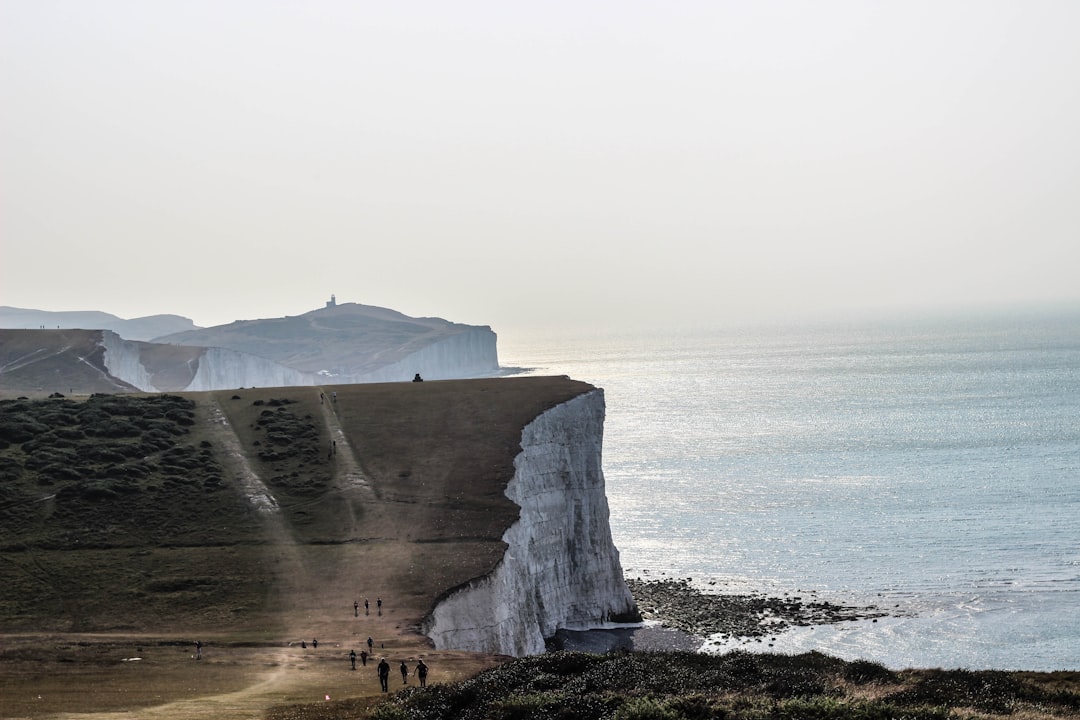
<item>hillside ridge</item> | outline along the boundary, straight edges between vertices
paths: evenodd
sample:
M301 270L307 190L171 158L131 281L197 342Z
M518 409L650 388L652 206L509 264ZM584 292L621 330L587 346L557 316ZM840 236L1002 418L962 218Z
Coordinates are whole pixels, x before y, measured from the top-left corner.
M506 551L501 537L520 512L505 494L520 447L522 428L547 410L596 388L567 378L531 377L159 394L98 394L87 397L0 401L0 633L7 637L131 637L166 654L178 639L201 637L208 647L288 646L319 638L320 646L358 649L369 634L393 652L437 654L418 629L438 596L492 571ZM370 600L371 615L354 617L352 603ZM461 665L491 662L480 652ZM78 655L78 640L61 643ZM380 597L386 603L376 616L375 603ZM445 657L466 657L449 649Z

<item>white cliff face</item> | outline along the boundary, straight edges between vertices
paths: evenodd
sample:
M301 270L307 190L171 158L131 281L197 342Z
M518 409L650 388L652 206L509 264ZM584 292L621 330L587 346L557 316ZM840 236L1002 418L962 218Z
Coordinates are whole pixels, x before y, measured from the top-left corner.
M279 364L273 361L248 354L220 348L207 348L200 359L194 377L189 385L182 389L190 391L218 390L245 387L279 387L318 384L315 376Z
M603 424L605 408L602 390L595 390L543 413L522 431L522 451L515 460L515 474L505 493L521 507L519 519L503 536L508 548L501 563L492 573L457 590L437 605L425 623L425 632L439 649L457 649L520 656L544 652L546 638L552 637L558 628L585 629L633 609L633 600L624 581L618 553L611 538L608 508L601 465Z
M367 373L350 377L348 382L366 383L408 381L418 373L425 379L432 380L458 378L480 377L497 373L499 369L497 353L497 335L488 328L476 328L445 337L396 362L389 364Z
M102 331L102 344L105 349L105 366L111 375L146 392L223 390L244 387L267 387L304 386L332 383L338 384L409 381L419 372L425 380L491 376L499 371L496 347L496 334L486 328L478 328L446 337L398 361L365 374L353 375L323 375L301 371L255 355L227 349L160 345L126 340L110 330ZM176 351L176 358L163 360L164 353L158 351L153 369L146 366L149 348L186 348ZM162 373L163 366L170 362L184 364L183 372ZM161 382L161 377L169 377L171 381Z
M137 342L125 340L112 331L106 330L101 332L101 344L105 350L104 363L109 374L116 378L132 385L140 390L152 392L156 390L153 385L150 374L142 363Z
M102 331L101 343L105 350L105 366L109 374L146 392L219 390L246 387L277 387L318 384L317 377L253 355L219 348L188 348L198 351L185 361L189 366L181 376L186 377L183 383L165 385L155 381L153 372L144 364L145 358L143 351L154 346L150 344L126 340L111 331Z

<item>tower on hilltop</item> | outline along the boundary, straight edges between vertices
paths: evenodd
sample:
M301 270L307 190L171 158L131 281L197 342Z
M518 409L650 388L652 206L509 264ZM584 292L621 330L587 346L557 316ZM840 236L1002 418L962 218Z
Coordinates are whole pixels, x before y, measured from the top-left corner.
M326 308L332 308L336 306L336 296L333 294L331 294L330 300L326 302Z

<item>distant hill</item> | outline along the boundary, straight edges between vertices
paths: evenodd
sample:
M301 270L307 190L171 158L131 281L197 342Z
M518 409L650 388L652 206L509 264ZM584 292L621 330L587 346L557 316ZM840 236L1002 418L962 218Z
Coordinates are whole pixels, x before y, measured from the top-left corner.
M489 327L458 324L439 318L414 318L390 309L353 303L334 304L296 316L235 322L227 325L192 330L155 338L155 342L192 346L224 348L269 359L288 367L307 373L316 373L338 382L409 379L417 372L430 379L483 376L496 373L499 369L496 348L496 337Z
M198 329L191 319L177 315L167 314L154 315L130 319L123 319L108 313L97 311L49 311L0 306L0 328L13 329L99 329L110 330L126 340L149 340L158 336Z
M35 395L59 392L77 393L140 391L197 391L235 388L406 381L418 374L428 380L485 377L498 374L497 336L489 327L458 324L438 318L412 318L389 309L349 303L340 305L330 302L326 307L297 316L245 321L209 328L196 328L189 319L165 315L125 321L103 312L60 313L2 308L0 326L21 328L0 330L0 393ZM156 333L162 328L183 328L183 332ZM149 335L155 338L153 342L136 340Z

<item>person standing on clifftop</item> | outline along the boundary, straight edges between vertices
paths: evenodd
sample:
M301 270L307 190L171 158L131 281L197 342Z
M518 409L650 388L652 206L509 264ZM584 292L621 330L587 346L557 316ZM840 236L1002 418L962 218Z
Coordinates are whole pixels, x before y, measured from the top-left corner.
M403 685L407 684L408 668L404 660L402 660L400 664L400 670L402 677Z
M382 692L388 692L388 680L390 669L389 664L384 657L378 665L377 670Z
M416 676L418 677L420 686L425 688L428 672L428 668L421 658L417 664L415 671Z

